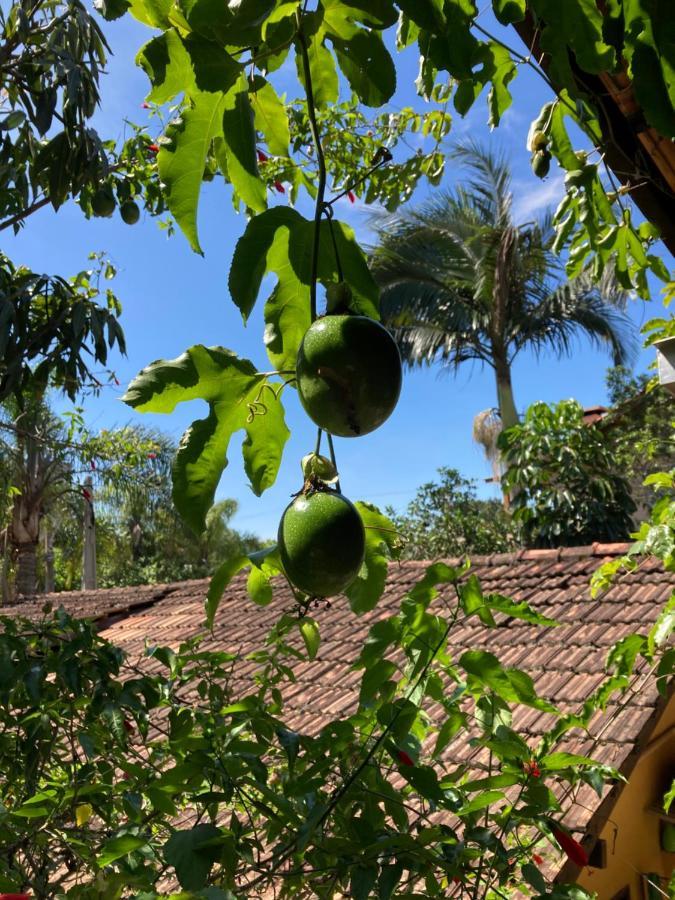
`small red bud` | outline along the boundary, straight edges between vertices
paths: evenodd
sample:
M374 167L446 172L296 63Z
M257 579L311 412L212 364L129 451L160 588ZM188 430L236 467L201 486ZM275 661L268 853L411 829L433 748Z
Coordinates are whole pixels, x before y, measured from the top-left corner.
M151 108L150 104L146 103L148 102L143 102L145 103L142 103L142 109L146 109L146 110Z
M127 719L124 719L123 724L123 726L126 732L130 734L134 732L134 727L131 722Z
M90 464L91 470L94 471L96 470L96 465L93 459L92 461L91 459Z
M147 458L151 460L153 460L157 458L157 454L153 452L151 452L147 454Z
M530 761L523 764L523 768L525 773L533 778L537 778L541 777L541 772L538 765L537 761L535 759L531 759Z
M267 156L264 152L259 149L257 149L257 158L259 163L264 163L268 161L268 157Z
M414 761L409 754L405 751L401 749L396 749L396 757L399 762L403 765L408 766L413 766L415 765Z
M536 865L540 866L544 864L544 860L540 855L535 853L532 857L533 860Z
M348 200L349 198L350 203L355 203L356 198L353 192L350 189L347 194Z
M148 144L147 151L151 153L156 154L159 152L160 148L157 144L153 143L149 145Z
M115 376L113 376L114 384L118 386L120 385L120 383L119 379Z
M278 193L285 194L285 189L283 185L280 181L278 181L278 180L274 182L274 187Z
M85 488L82 489L82 494L86 500L91 500L91 493Z

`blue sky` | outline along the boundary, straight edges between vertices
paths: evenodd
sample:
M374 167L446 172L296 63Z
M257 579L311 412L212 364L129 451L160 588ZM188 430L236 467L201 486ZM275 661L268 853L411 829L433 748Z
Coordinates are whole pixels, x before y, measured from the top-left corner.
M122 321L127 336L128 356L111 362L123 387L106 386L98 397L85 400L85 414L91 428L109 427L136 421L160 427L178 439L190 422L205 413L205 405L196 402L179 407L170 417L138 415L119 402L125 384L145 365L154 359L175 357L193 343L219 344L253 360L260 368L269 369L262 342L261 302L245 328L227 293L227 274L235 243L245 227L245 218L233 212L228 189L217 181L205 186L200 205L199 223L204 259L193 253L180 233L170 238L149 218L130 228L118 217L87 222L73 203L54 213L49 207L34 215L18 236L7 238L3 247L14 260L44 271L68 275L86 267L88 251L105 249L120 271L113 287L125 306ZM439 466L452 466L480 482L481 496L495 495L495 488L483 482L491 471L471 437L472 416L496 403L492 372L469 364L455 377L429 369L406 374L400 402L392 417L378 431L359 439L335 440L343 491L352 498L403 508L421 483L433 479ZM499 146L510 159L513 170L514 208L517 219L528 218L557 203L562 195L562 176L554 169L544 183L531 175L525 142L529 124L550 97L547 86L525 67L511 85L514 101L497 131L489 132L485 96L480 98L465 120L455 115L450 139L473 138ZM241 435L234 438L217 496L236 498L240 506L234 525L272 538L282 510L300 484L299 459L313 447L315 430L302 411L293 390L286 390L287 419L292 431L277 483L258 500L247 487L241 463ZM580 339L570 360L544 356L539 361L525 354L516 361L513 374L516 403L522 412L534 400L555 401L573 396L585 406L606 401L604 378L609 358ZM137 50L150 36L149 31L127 17L104 27L114 54L103 84L103 104L95 123L105 137L124 137L124 117L139 123L147 113L140 108L147 90L146 76L132 63ZM397 59L399 86L391 108L412 104L423 106L413 91L418 58L413 48ZM351 222L361 240L368 242L368 211L342 200L336 209L337 216ZM634 300L629 310L637 326L658 313L661 304L656 284L650 305ZM278 90L297 96L293 66L285 66L274 79ZM653 356L642 352L635 367L643 371ZM500 28L486 13L481 22L495 32ZM412 203L424 198L430 189L422 185ZM451 185L460 172L448 171L444 184ZM516 47L519 40L513 31L506 38Z

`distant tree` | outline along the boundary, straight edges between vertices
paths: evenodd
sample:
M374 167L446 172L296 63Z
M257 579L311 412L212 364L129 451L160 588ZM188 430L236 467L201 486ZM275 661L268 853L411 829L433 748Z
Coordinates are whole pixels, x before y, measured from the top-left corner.
M111 216L118 207L122 219L130 225L139 218L142 204L151 216L164 212L164 202L157 174L156 147L144 129L129 124L123 144L100 137L90 121L100 103L99 80L106 67L108 46L99 25L86 5L77 0L14 1L0 8L0 230L19 231L34 213L49 205L56 211L67 201L76 201L86 216ZM99 292L97 281L86 270L71 278L35 271L16 264L0 251L0 401L13 394L18 397L54 384L73 399L82 386L97 383L90 368L106 366L109 347L116 345L124 353L124 335L117 320L121 306L110 290ZM111 269L107 264L103 268L107 277Z
M519 223L513 218L510 169L504 160L488 150L473 145L456 149L454 157L468 168L469 176L455 191L439 191L426 203L384 220L378 229L379 242L372 255L373 270L382 290L381 309L384 322L392 329L406 363L413 366L439 364L452 370L473 359L494 369L497 405L504 428L519 422L511 378L512 362L522 350L570 354L575 337L583 335L610 352L615 364L626 362L633 350L632 325L621 309L627 295L608 274L599 282L588 273L565 281L563 262L551 248L554 237L550 218Z
M627 541L632 527L631 516L635 509L628 482L616 458L614 442L597 424L585 425L582 406L572 399L551 406L539 401L528 408L523 423L503 432L498 441L506 469L503 480L506 489L513 491L513 518L524 544L529 547L577 546L599 541Z
M626 367L613 367L607 371L606 381L609 398L612 408L607 416L598 425L614 443L617 462L630 484L631 493L637 507L635 521L645 519L653 503L653 488L643 484L646 477L652 473L671 470L675 465L675 442L673 438L675 423L675 403L672 396L663 388L653 383L653 379L647 374L634 375Z
M404 513L397 513L391 508L387 511L403 539L403 557L413 559L430 559L476 553L490 553L510 550L516 547L513 526L500 501L492 499L486 500L477 498L475 481L462 477L456 469L444 467L438 470L439 480L422 485Z

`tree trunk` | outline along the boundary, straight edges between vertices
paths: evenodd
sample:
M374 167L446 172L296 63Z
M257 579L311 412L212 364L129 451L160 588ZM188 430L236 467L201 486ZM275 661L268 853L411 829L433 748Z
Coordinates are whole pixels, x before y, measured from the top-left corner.
M504 429L507 429L519 423L519 416L515 404L511 380L510 366L505 360L495 359L495 370L498 404L500 415Z
M97 585L96 542L94 509L93 508L93 485L90 477L85 482L83 533L83 561L81 586L83 590L89 590L96 589Z
M55 575L54 562L53 539L52 532L48 525L44 525L44 567L45 571L44 580L44 589L45 593L50 593L55 591Z
M495 372L498 404L500 416L504 430L510 428L519 423L519 417L514 400L509 363L503 358L495 356ZM502 487L504 509L509 511L517 492L513 490L509 493ZM504 471L500 462L500 468Z
M18 552L16 582L16 592L18 596L30 597L37 593L36 561L37 559L37 542L19 544L17 548Z

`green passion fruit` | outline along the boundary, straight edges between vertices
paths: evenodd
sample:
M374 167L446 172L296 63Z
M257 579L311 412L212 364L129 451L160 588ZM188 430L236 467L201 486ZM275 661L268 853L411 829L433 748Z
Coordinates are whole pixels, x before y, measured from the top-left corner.
M139 221L140 215L140 210L138 205L132 200L128 200L123 203L120 208L120 214L122 219L126 224L131 225L135 224Z
M115 198L111 188L107 185L97 189L94 194L91 200L91 209L95 217L108 217L112 216L116 206Z
M299 396L305 410L314 423L331 434L342 437L354 437L366 434L376 429L389 417L396 405L400 392L402 380L402 366L398 347L388 331L374 319L353 315L327 315L314 322L305 334L298 352L296 377Z
M302 592L315 597L329 597L344 591L357 575L363 562L365 551L365 532L361 518L355 506L344 496L334 491L318 491L311 493L298 495L284 511L278 530L278 545L283 569L290 582Z

